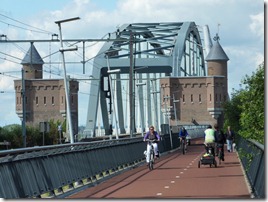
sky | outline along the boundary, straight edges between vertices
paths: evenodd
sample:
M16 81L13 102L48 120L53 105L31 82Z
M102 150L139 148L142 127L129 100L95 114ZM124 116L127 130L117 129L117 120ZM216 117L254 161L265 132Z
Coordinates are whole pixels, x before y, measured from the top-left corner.
M147 22L177 22L192 21L201 26L208 25L212 39L218 33L220 37L220 43L229 58L228 65L228 88L229 94L234 90L238 90L242 79L247 75L251 75L264 60L264 1L255 0L144 0L47 0L1 0L0 17L0 35L6 35L9 40L51 39L53 34L59 34L58 26L55 21L76 17L81 17L78 21L65 23L62 25L63 39L100 39L113 32L120 26L124 24ZM25 43L0 43L0 127L11 124L21 124L15 110L15 100L14 79L21 79L21 62L31 44ZM93 63L92 59L104 43L87 43L86 56L89 60L86 66L84 75L81 60L82 50L80 46L78 53L70 53L66 58L66 65L67 73L74 77L84 78L88 75ZM60 63L61 59L60 54L51 54L59 50L60 44L44 43L35 43L34 45L45 62L53 61L53 64L44 66L44 78L63 78L63 71ZM80 81L79 96L79 126L85 125L89 95L87 91L89 83ZM71 65L67 62L77 62Z

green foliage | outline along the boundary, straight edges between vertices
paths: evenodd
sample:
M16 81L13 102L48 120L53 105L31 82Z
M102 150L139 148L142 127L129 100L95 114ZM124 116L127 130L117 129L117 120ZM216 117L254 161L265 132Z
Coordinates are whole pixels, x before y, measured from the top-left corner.
M224 127L227 127L229 124L233 130L238 132L240 135L246 139L254 139L264 145L264 62L258 68L256 72L253 72L252 76L246 75L242 82L245 86L245 89L237 91L232 94L232 99L224 104L224 108L225 120Z
M241 108L242 111L240 121L241 125L241 129L239 132L243 137L253 139L263 144L264 142L264 86L264 64L261 64L257 70L251 77L248 76L247 75L243 81L244 84L246 84L246 88L243 92L241 98L242 103Z
M62 123L59 121L50 120L49 123L50 127L50 131L48 133L44 133L44 134L39 131L39 126L31 127L33 126L26 126L26 141L27 147L39 146L43 146L43 134L44 136L44 145L48 145L58 144L59 140L58 125L62 124L62 131L64 131L66 127L66 122ZM9 146L9 149L22 148L23 146L22 129L21 125L15 124L11 125L9 125L4 127L0 127L0 142L2 142L6 141L11 143L11 146ZM5 147L1 147L0 149L5 149ZM61 139L63 140L63 138L61 135Z
M53 120L55 119L53 119L49 121L50 129L49 134L48 132L49 143L52 144L58 144L59 142L59 136L58 127L59 125L63 125L59 120L55 121Z
M42 145L42 137L39 131L39 128L35 127L32 127L26 126L26 135L27 147L40 146Z
M12 124L14 125L8 125L10 126L3 127L3 134L1 134L1 141L7 141L11 143L11 147L14 148L19 148L23 146L22 141L22 133L21 126L16 124Z
M236 91L232 93L232 100L230 101L225 102L223 108L224 106L224 112L225 118L224 127L226 130L228 126L231 126L232 130L237 131L241 128L240 121L239 123L240 117L240 116L242 112L240 107L242 103L241 102L241 95L240 97L241 89L240 91Z

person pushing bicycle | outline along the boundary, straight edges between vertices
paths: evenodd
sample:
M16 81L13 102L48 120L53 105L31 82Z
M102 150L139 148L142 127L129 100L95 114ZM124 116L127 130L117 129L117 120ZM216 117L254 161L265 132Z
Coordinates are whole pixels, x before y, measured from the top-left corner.
M153 144L154 150L155 155L156 153L156 157L159 157L158 144L156 143L160 141L160 136L157 132L157 131L154 130L154 126L150 126L149 129L148 133L147 131L143 139L143 141L152 140L154 140L152 144ZM150 149L150 145L148 141L147 143L146 162L149 163L149 157Z

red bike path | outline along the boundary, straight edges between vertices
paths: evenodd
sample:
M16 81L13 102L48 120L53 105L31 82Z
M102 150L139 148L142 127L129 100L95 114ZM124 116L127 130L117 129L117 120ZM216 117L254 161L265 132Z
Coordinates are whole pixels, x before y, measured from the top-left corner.
M146 164L140 166L136 168L126 171L119 175L113 177L93 187L87 188L79 193L75 193L67 198L86 199L181 199L198 198L203 199L207 198L222 199L250 199L250 190L239 159L236 152L228 153L225 145L225 161L220 164L218 163L217 167L206 165L201 165L198 169L198 163L201 157L204 153L204 145L202 145L202 140L195 140L188 148L188 150L184 156L180 150L175 150L167 154L161 156L156 162L154 169L150 172Z

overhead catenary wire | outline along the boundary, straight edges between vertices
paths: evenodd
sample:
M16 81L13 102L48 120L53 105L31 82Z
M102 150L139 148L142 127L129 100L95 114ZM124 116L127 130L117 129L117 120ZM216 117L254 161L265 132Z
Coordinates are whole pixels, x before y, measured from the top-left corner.
M21 24L32 28L34 29L29 29L21 27L16 25L10 24L6 22L2 21L0 21L1 22L10 26L11 26L22 29L29 31L40 33L47 34L53 34L55 33L42 29L38 28L20 21L7 16L2 14L0 14L0 16L4 17L8 19ZM32 30L35 29L37 30Z

